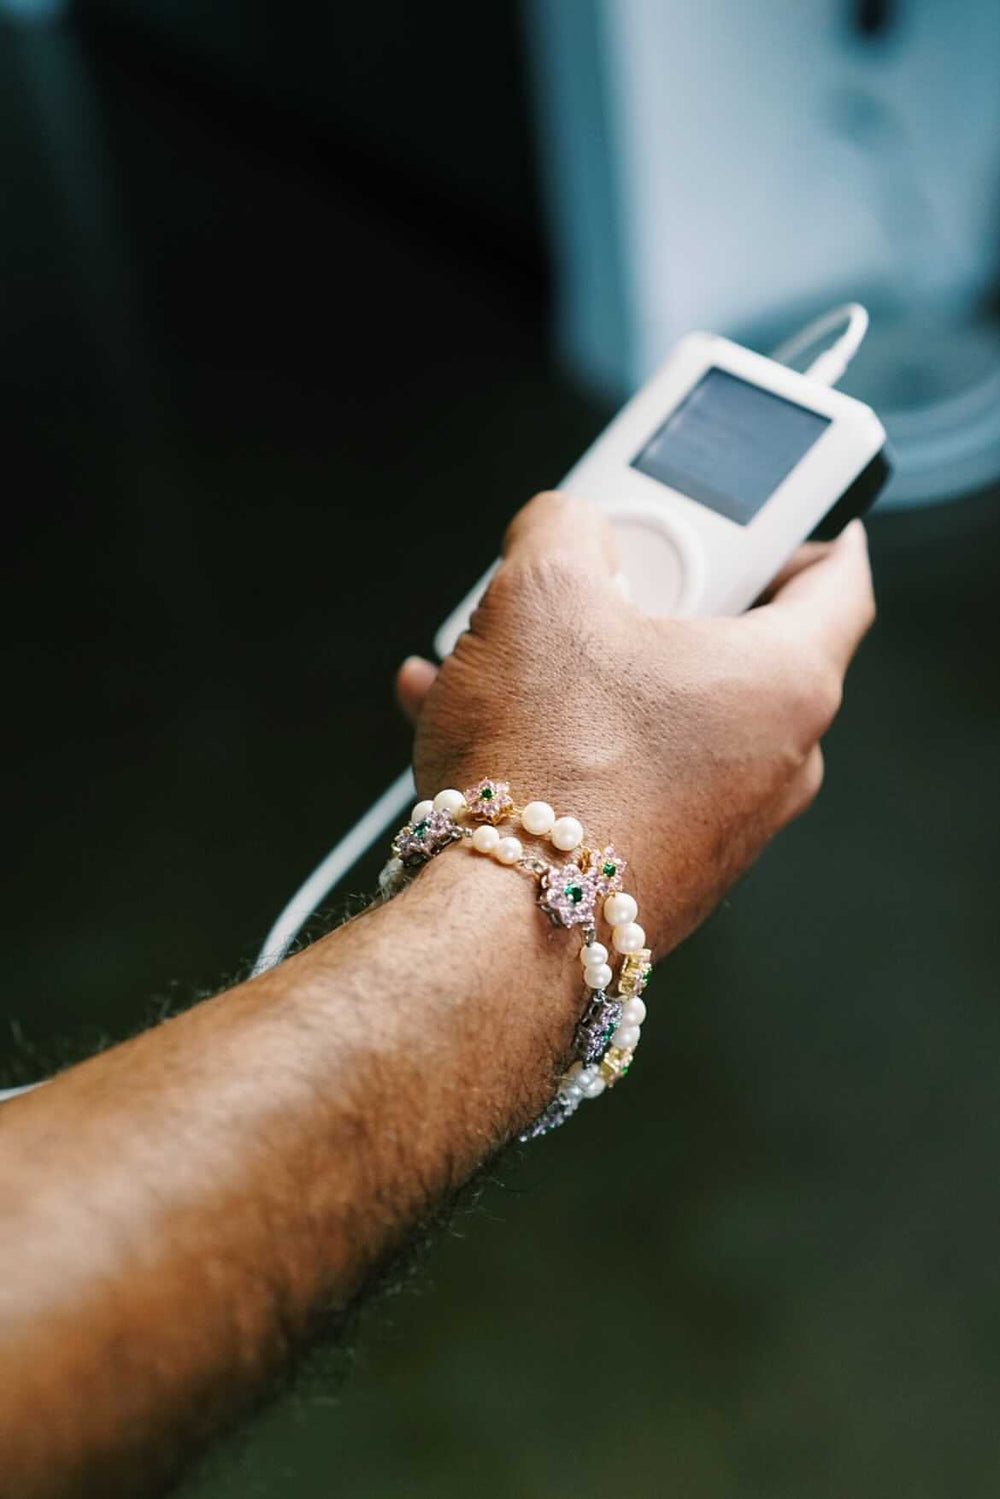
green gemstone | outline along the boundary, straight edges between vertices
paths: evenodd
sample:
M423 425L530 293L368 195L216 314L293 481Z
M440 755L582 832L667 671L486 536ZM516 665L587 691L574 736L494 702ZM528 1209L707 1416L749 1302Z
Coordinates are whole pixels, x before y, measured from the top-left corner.
M603 873L606 877L610 878L614 876L616 872L616 864L608 862L603 865Z
M488 787L483 787L480 792L481 800L488 801L493 798L494 794L493 790Z
M584 893L582 887L576 885L572 885L565 888L564 894L575 904L579 904L582 901Z
M422 840L427 832L428 824L426 820L422 821L413 828L413 835Z

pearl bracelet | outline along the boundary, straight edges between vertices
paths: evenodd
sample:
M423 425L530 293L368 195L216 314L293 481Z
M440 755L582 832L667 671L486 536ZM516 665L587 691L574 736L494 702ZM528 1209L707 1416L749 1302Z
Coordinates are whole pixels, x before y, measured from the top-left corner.
M379 876L380 894L390 899L420 867L453 843L464 841L475 852L530 875L539 882L538 905L554 924L580 929L583 941L580 953L588 1004L575 1036L576 1060L560 1081L554 1099L520 1137L522 1141L550 1131L567 1120L583 1100L596 1098L629 1071L647 1012L641 996L651 972L651 957L634 898L622 890L622 876L627 866L611 845L596 850L586 845L584 825L574 816L560 816L544 801L533 801L518 809L506 781L486 778L464 792L449 788L415 805L409 821L394 838L391 857ZM525 852L519 837L499 825L514 823L534 838L546 838L568 859L559 865ZM611 951L597 939L597 907L610 928ZM610 995L616 956L621 958L616 995Z

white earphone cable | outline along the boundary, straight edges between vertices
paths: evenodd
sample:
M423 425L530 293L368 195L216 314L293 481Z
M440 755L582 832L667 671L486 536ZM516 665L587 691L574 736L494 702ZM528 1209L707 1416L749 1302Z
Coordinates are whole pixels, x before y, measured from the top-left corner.
M274 966L283 959L308 919L332 890L383 832L410 804L416 794L412 772L408 766L394 781L350 831L310 874L283 909L266 938L252 971L253 977Z
M816 318L795 334L777 346L769 357L779 363L788 364L833 332L842 322L847 325L843 334L831 347L820 354L804 372L807 377L830 386L837 384L861 346L869 327L869 315L866 308L859 302L843 304Z

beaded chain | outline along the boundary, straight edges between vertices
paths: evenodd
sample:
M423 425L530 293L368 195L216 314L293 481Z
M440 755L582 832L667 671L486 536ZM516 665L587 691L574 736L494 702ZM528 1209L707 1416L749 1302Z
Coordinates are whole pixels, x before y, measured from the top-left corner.
M392 855L380 874L379 888L384 899L393 897L422 865L454 843L463 841L475 852L522 871L538 882L538 905L554 924L581 931L580 956L588 1005L574 1035L576 1058L560 1081L554 1099L519 1137L524 1142L564 1124L583 1100L596 1098L627 1074L640 1039L646 1008L641 996L651 972L651 953L638 920L638 902L621 888L626 864L611 845L598 849L586 846L584 825L574 816L557 816L550 804L538 800L517 808L506 781L486 777L464 792L449 788L414 806L410 819L392 841ZM525 851L519 838L502 824L518 825L532 837L547 838L556 850L568 856L564 863L551 863ZM609 928L610 947L598 941L598 908ZM613 963L620 957L616 994L609 993L615 981Z

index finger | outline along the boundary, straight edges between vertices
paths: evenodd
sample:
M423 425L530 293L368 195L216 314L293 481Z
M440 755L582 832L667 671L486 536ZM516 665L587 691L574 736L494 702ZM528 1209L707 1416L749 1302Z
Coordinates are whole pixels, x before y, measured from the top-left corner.
M860 520L854 520L835 542L827 546L810 548L801 565L788 570L770 600L755 612L762 616L771 615L801 638L811 639L843 675L875 616L875 602L865 529Z

